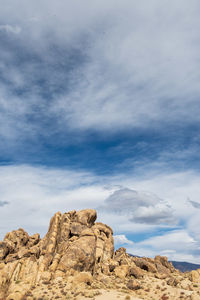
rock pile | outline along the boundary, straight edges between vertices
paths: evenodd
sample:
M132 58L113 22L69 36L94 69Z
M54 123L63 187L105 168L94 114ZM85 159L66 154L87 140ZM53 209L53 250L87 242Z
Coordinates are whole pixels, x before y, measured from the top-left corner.
M121 248L114 252L113 232L109 226L95 221L97 217L95 210L88 209L79 211L72 211L62 214L59 212L52 217L47 234L42 240L38 234L30 236L22 229L16 230L6 234L5 238L0 244L0 299L14 300L23 299L70 299L74 297L77 299L85 299L77 297L94 297L99 294L98 289L107 289L112 288L137 292L141 294L142 285L145 281L145 277L152 278L156 280L164 280L168 286L184 288L190 292L192 283L200 282L200 273L196 271L183 275L172 266L165 257L158 256L154 259L133 257L127 254L125 248Z

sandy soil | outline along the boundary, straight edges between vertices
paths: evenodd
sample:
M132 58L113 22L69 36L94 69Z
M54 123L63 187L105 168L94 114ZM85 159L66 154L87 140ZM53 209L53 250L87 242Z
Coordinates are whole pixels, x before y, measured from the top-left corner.
M92 299L99 300L130 300L142 300L142 298L138 298L132 295L127 294L120 292L116 290L107 291L105 290L100 290L101 294L101 295L96 296ZM81 297L77 299L84 300L89 298Z
M99 295L95 295L91 298L94 300L145 300L184 300L200 300L200 291L199 293L200 283L193 286L199 286L192 289L188 289L169 286L165 280L161 280L159 279L146 277L142 282L142 288L136 291L126 290L122 286L118 289L108 289L110 290L99 289ZM75 299L80 300L84 300L89 299L80 295ZM185 283L187 287L188 282L187 280Z
M96 295L95 300L114 300L118 299L118 300L122 299L131 300L141 300L141 298L137 298L133 296L129 295L126 295L117 291L113 290L111 291L101 291L102 293L102 295L97 296Z

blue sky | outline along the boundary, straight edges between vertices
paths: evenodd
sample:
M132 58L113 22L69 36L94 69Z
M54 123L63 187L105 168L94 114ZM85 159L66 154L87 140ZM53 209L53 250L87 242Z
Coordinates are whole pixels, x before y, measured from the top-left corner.
M200 193L199 177L200 119L200 58L199 12L200 6L198 0L184 1L176 0L172 2L155 0L145 1L125 0L121 1L115 0L56 1L48 0L31 1L19 0L1 0L0 23L0 213L0 230L2 239L6 232L17 227L24 227L29 233L40 232L42 236L47 229L49 218L58 210L65 211L90 207L97 209L99 218L113 227L115 236L116 246L126 245L129 252L139 255L153 256L157 254L164 254L173 259L200 263L200 235L197 229L199 225Z

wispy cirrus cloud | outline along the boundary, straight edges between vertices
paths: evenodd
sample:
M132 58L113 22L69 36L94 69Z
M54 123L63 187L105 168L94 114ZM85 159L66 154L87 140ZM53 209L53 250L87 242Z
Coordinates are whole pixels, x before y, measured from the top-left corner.
M19 34L21 32L21 28L18 26L14 26L7 24L3 24L5 25L0 25L0 31L3 31L7 33L15 34Z
M34 6L33 1L29 6L23 1L21 14L25 12L26 18L21 18L13 13L8 15L9 9L6 3L0 17L17 22L18 26L24 30L23 35L18 39L2 37L7 42L1 45L2 51L9 53L2 67L2 71L7 65L7 71L5 77L5 87L14 89L13 92L30 99L26 101L28 106L36 101L40 107L39 113L44 117L59 119L57 125L60 130L69 128L81 130L114 131L121 129L158 127L163 130L166 124L176 125L184 118L184 125L194 123L199 124L199 113L198 98L200 91L198 81L199 75L198 56L200 45L198 38L198 24L199 20L197 12L198 3L194 0L191 4L181 3L181 8L176 0L171 10L165 9L169 5L165 1L161 7L158 1L153 1L148 5L134 1L126 1L126 5L119 5L113 10L113 2L107 3L103 1L100 7L97 2L88 9L88 2L83 4L79 1L82 13L78 12L72 1L58 5L52 2L48 2L48 12L44 18L45 5ZM2 25L2 28L16 28L11 25ZM45 99L50 97L54 100L47 103ZM187 22L185 22L185 12L187 12ZM31 37L28 41L27 36ZM17 5L18 1L13 4Z

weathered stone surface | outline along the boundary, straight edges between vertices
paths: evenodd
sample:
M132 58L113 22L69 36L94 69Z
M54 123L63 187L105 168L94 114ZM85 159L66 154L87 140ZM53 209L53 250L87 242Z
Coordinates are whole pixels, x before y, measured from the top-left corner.
M156 256L155 258L155 262L158 270L159 267L161 270L161 272L166 273L174 272L175 270L175 269L171 262L168 262L168 258L164 256Z
M96 241L95 236L83 236L78 239L71 244L68 248L65 253L62 257L58 266L58 270L66 271L72 268L78 271L93 271L95 264L95 249L96 249L95 245Z
M137 290L141 288L141 286L137 283L139 282L134 281L136 280L130 279L127 284L128 289L135 290Z
M200 296L198 295L192 294L190 297L191 300L200 300Z
M10 248L10 245L5 242L0 242L0 261L4 259L7 255L7 254L13 250L11 246Z
M73 279L73 283L76 284L84 283L88 285L91 285L93 280L93 278L91 274L92 273L86 272L80 272L79 274L75 275Z
M109 263L109 271L112 272L113 272L116 267L119 266L119 263L113 259L111 259Z
M200 273L198 271L194 270L189 273L189 278L192 282L196 283L200 283Z
M138 279L143 277L143 273L141 269L135 265L136 264L132 262L131 266L129 268L129 275L132 276L133 276Z
M147 258L142 258L134 257L133 259L136 265L137 266L143 270L148 272L155 273L157 272L157 268L156 267L154 263L153 265L153 261Z
M127 276L129 275L129 266L127 265L123 265L116 267L114 271L115 275L120 278L123 279Z
M94 225L94 221L95 222L97 217L96 210L92 209L86 209L88 210L84 210L78 211L75 215L75 221L76 219L78 223L85 225L90 227Z
M171 277L167 280L167 284L171 286L177 286L179 282L180 284L180 282L177 278Z

